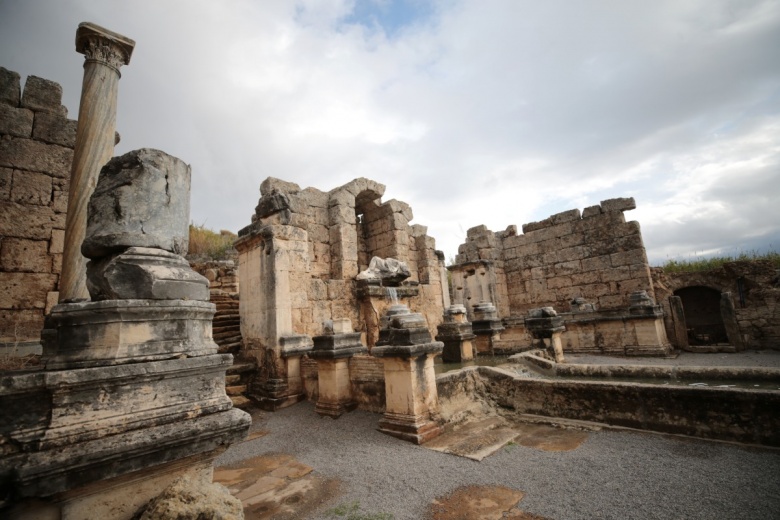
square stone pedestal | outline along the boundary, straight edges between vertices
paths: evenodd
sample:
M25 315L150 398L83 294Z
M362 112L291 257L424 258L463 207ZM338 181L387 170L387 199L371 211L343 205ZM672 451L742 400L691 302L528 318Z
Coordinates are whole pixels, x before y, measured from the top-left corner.
M352 396L349 368L349 360L353 355L365 353L369 350L361 342L361 333L351 332L351 323L347 320L334 320L334 329L328 334L314 337L314 347L310 353L310 357L316 360L318 367L318 399L315 410L319 415L337 418L344 413L354 410L357 406Z
M386 411L383 418L379 423L379 431L417 444L421 444L439 435L442 430L434 420L438 413L438 396L434 368L434 356L442 351L444 345L440 342L432 342L427 344L408 346L394 346L374 347L372 354L382 357L384 362L386 397Z

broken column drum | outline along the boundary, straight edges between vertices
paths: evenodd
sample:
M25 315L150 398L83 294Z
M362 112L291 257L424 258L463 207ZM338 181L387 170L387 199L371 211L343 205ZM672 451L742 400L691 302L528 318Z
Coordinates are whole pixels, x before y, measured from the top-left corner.
M190 168L180 160L156 150L142 149L111 160L103 169L90 205L87 232L82 251L90 259L89 285L94 302L60 303L52 311L43 359L46 369L38 383L22 387L32 399L45 403L32 409L32 414L41 414L34 432L26 428L7 434L22 450L6 461L17 469L12 485L19 497L50 497L53 502L62 504L62 518L103 517L130 518L137 509L183 472L210 481L213 459L232 442L245 436L251 421L247 414L234 408L224 390L226 369L233 363L231 354L219 354L210 333L215 306L209 302L208 280L190 270L182 256L187 250ZM106 509L86 512L94 493L106 493ZM155 482L154 486L137 486L140 480Z
M390 435L419 444L437 436L442 432L438 422L438 398L434 368L434 357L442 352L444 345L438 341L432 341L425 320L421 314L411 312L403 305L393 305L388 313L385 327L381 330L379 340L372 350L372 355L383 358L385 378L386 400L386 410L383 418L379 424L379 430Z

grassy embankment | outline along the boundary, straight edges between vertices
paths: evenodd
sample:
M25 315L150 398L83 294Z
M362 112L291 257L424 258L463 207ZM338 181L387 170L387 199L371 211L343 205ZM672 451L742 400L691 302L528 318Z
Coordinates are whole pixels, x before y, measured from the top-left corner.
M780 268L780 252L774 251L764 252L760 253L755 251L741 252L737 255L732 255L718 256L707 258L695 258L680 260L669 259L661 265L665 272L670 273L695 272L701 272L716 269L729 262L742 261L765 260L771 261L778 268Z

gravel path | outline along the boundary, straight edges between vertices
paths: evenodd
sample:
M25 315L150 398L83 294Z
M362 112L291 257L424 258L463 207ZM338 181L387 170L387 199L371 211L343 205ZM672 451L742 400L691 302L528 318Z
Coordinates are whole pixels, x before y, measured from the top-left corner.
M580 448L568 452L546 452L517 445L508 446L480 462L432 451L379 433L376 428L381 415L360 411L349 413L336 420L319 418L311 403L305 402L277 412L258 415L252 428L271 431L267 436L233 446L217 460L220 466L271 452L290 454L322 476L340 479L345 493L323 504L319 514L308 518L328 518L323 511L345 502L358 501L365 513L392 513L395 520L421 520L431 501L466 485L501 485L527 492L519 507L523 510L557 520L602 518L607 519L777 519L780 515L780 451L625 431L594 431Z
M780 368L780 350L761 350L759 351L746 351L738 353L699 353L681 352L677 358L629 357L614 357L597 355L565 354L567 363L609 365L619 364L638 365L666 365L689 366L748 366Z

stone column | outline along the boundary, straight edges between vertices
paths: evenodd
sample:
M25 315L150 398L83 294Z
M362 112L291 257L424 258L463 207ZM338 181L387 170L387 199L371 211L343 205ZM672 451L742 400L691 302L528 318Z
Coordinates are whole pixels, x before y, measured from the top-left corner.
M118 83L120 76L119 68L129 62L135 44L133 40L85 21L79 25L76 35L76 51L85 55L84 73L73 161L71 171L59 299L63 301L89 297L86 285L86 259L81 253L81 246L85 236L88 202L97 182L98 175L102 167L113 155L115 139Z

